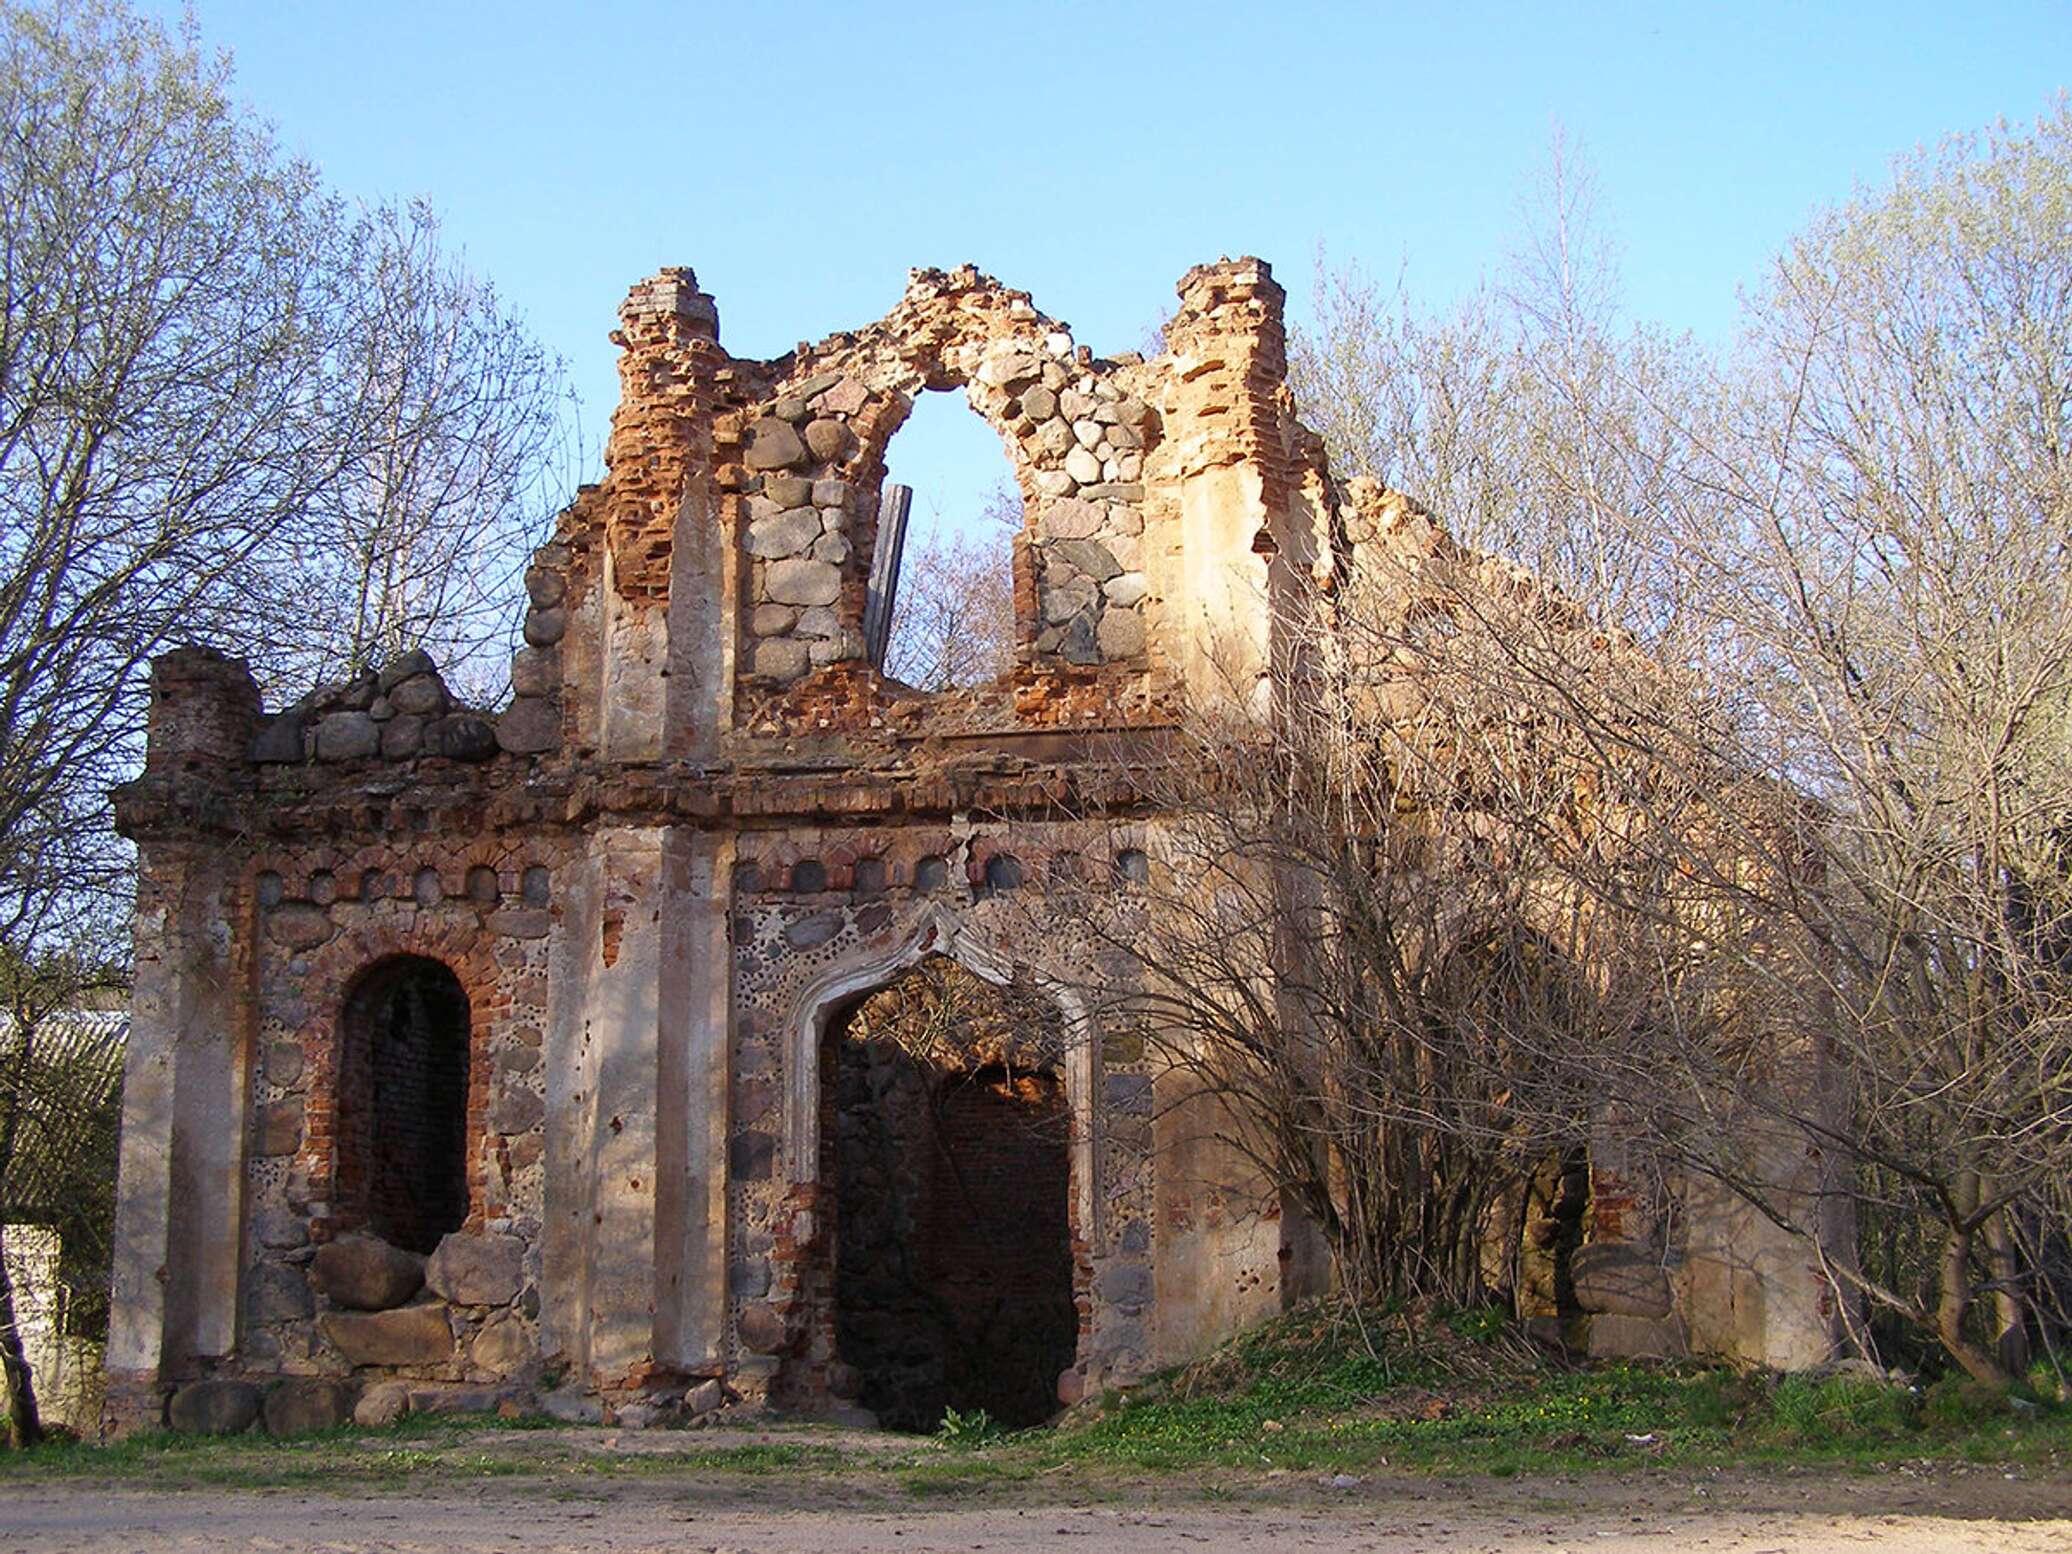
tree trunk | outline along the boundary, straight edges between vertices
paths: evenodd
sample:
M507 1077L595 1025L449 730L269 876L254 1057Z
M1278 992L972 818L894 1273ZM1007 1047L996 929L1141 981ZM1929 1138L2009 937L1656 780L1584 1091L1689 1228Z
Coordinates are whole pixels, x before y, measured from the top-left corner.
M4 1379L6 1394L6 1428L9 1444L17 1448L35 1445L44 1437L34 1390L34 1380L26 1360L15 1315L14 1292L4 1253L4 1245L0 1245L0 1379Z
M1964 1329L1972 1302L1970 1259L1974 1233L1965 1225L1980 1199L1977 1172L1960 1172L1955 1191L1956 1215L1945 1230L1940 1267L1940 1289L1936 1317L1937 1336L1946 1351L1975 1379L1995 1389L2005 1389L2013 1380L1989 1349L1975 1342Z
M4 1108L0 1110L0 1381L4 1381L6 1392L6 1431L9 1443L18 1448L34 1445L43 1438L33 1383L16 1322L14 1292L5 1254L4 1222L31 1061L33 1053L34 1025L17 1010L12 1017L17 1036L8 1069Z
M1987 1265L1992 1283L1992 1347L2000 1365L2016 1378L2027 1374L2031 1361L2031 1350L2025 1323L2023 1304L2015 1288L2020 1272L2013 1235L2004 1208L1988 1220L1983 1228Z

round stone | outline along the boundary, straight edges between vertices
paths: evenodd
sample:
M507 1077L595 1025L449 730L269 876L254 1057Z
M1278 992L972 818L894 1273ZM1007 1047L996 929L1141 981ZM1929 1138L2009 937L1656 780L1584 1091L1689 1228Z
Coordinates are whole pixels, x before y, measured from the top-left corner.
M534 607L549 608L562 603L566 590L566 579L560 571L536 566L527 570L524 582L529 599Z
M535 697L518 697L499 718L496 730L498 744L504 751L515 754L537 754L553 749L560 743L561 721L559 710L551 700Z
M558 655L549 650L527 647L514 654L512 662L512 688L515 694L523 696L544 696L552 694L559 687L560 673Z
M1097 634L1097 641L1104 657L1111 659L1135 657L1144 651L1146 644L1145 625L1140 611L1116 607L1103 612Z
M768 559L777 559L796 555L810 547L823 533L823 525L819 512L811 506L799 506L780 511L772 516L751 522L746 546L752 555Z
M388 700L398 715L436 716L445 710L448 698L446 689L436 675L418 675L400 682L388 692Z
M1148 594L1148 581L1141 572L1124 572L1103 583L1103 593L1111 604L1126 608L1138 603Z
M367 758L377 753L380 747L380 727L364 710L329 714L318 723L317 754L320 760L337 761Z
M815 459L825 463L844 459L854 447L854 437L844 423L828 418L821 418L808 423L805 433L806 444Z
M560 641L566 632L567 620L565 607L556 607L549 609L534 609L528 613L524 627L525 641L535 647L551 647Z

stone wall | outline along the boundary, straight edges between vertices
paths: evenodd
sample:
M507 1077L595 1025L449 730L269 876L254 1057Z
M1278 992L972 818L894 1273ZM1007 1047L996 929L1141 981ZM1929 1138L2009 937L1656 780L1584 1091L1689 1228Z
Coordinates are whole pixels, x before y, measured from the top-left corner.
M1314 1239L1218 1132L1214 1104L1159 1069L1140 1034L1071 998L1090 948L1026 905L1044 880L1123 890L1157 869L1159 820L1131 775L1187 709L1230 698L1261 712L1307 672L1294 608L1329 596L1388 522L1381 497L1337 486L1286 393L1281 289L1256 259L1190 270L1160 355L1099 357L1021 294L971 269L917 271L886 318L762 362L723 349L716 306L684 268L636 285L619 314L621 394L599 484L582 489L527 572L524 637L503 707L463 707L421 653L267 713L242 665L190 650L156 665L146 770L116 800L142 861L109 1364L113 1427L175 1419L294 1426L352 1411L511 1406L635 1422L747 1403L824 1408L846 1390L837 1316L840 1183L829 1180L826 1043L858 1000L939 956L991 987L1048 989L1068 1040L1041 1082L1065 1115L1065 1209L1076 1329L1061 1399L1189 1355L1322 1285ZM888 444L920 392L957 389L1003 441L1025 504L1014 556L1015 666L996 683L930 695L888 680L865 657L861 629ZM401 956L438 963L467 1000L463 1220L428 1256L381 1241L350 1050L352 992Z

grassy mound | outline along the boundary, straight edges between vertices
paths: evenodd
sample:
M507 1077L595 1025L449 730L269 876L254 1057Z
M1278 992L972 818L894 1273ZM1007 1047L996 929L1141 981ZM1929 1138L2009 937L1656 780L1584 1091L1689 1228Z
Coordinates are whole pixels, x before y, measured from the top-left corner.
M1704 1363L1584 1365L1552 1358L1486 1312L1440 1314L1424 1321L1316 1304L1242 1337L1201 1362L1082 1408L1052 1431L1016 1438L1047 1460L1095 1460L1152 1469L1212 1466L1357 1470L1364 1466L1557 1470L1610 1462L1855 1461L1871 1464L1915 1458L2072 1462L2072 1408L2031 1396L1993 1397L1957 1380L1922 1388L1855 1375L1775 1375Z

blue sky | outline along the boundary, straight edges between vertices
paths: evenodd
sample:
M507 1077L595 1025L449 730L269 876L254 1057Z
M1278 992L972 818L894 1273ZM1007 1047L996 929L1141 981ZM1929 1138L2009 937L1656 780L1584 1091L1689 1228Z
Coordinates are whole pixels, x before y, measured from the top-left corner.
M1500 260L1557 119L1589 154L1622 255L1629 312L1717 339L1732 330L1736 291L1814 208L1882 175L1894 153L1998 118L2033 119L2072 78L2072 3L1635 5L1317 4L833 4L497 4L195 0L203 43L234 51L240 92L348 195L425 195L445 214L448 232L572 368L593 457L617 391L607 334L627 285L665 263L689 263L719 302L723 343L739 355L764 355L879 316L898 299L908 267L971 261L1022 289L1099 352L1137 346L1189 265L1228 253L1272 260L1301 320L1318 246L1444 299ZM974 417L918 414L894 448L894 470L918 486L917 517L961 511L1005 466Z

